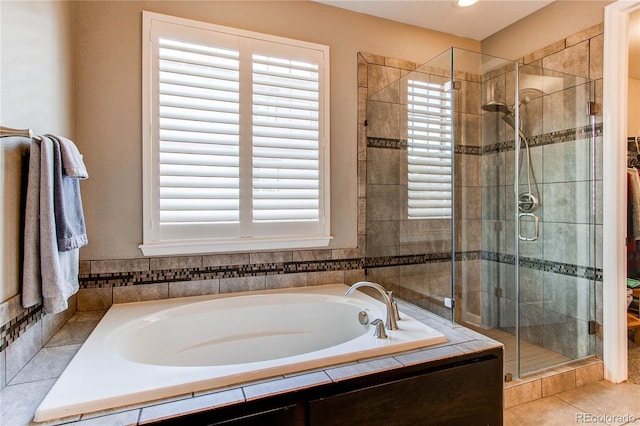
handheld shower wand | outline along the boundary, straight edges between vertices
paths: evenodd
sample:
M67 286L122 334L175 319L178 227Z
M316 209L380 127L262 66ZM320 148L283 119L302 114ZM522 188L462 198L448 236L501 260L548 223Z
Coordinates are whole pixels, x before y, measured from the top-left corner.
M531 170L532 164L529 140L521 127L517 129L520 138L523 142L525 146L527 155L527 192L519 195L518 200L518 206L520 211L527 213L535 211L540 204L538 187ZM503 113L501 117L511 128L516 129L515 120L515 105L509 107L506 103L494 101L491 101L481 106L484 111L491 112L498 112ZM531 100L527 95L520 101L519 106L528 104ZM532 181L534 182L535 188L535 195L532 189ZM520 170L522 165L522 158L517 168Z

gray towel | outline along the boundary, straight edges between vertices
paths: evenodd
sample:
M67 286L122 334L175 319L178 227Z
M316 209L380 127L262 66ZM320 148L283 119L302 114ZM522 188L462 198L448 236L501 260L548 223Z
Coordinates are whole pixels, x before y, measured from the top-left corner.
M49 135L45 135L52 140L53 148L54 204L55 226L57 238L58 251L67 251L79 248L85 246L88 242L85 225L79 183L77 178L71 178L63 173L63 156L61 153L61 145L56 137Z
M23 308L27 308L40 303L42 299L40 261L40 222L39 218L40 210L40 146L38 142L33 140L30 147L29 156L29 164L25 212L23 276L23 281L21 295Z
M59 251L57 242L54 200L55 177L54 172L54 142L43 135L38 151L35 140L31 147L27 195L27 206L25 226L25 249L23 292L23 306L27 307L39 302L41 297L45 314L55 314L68 308L68 298L78 291L79 250ZM34 168L37 163L39 167L39 174ZM33 210L38 198L37 210ZM39 183L35 178L39 176ZM39 162L37 157L39 152Z

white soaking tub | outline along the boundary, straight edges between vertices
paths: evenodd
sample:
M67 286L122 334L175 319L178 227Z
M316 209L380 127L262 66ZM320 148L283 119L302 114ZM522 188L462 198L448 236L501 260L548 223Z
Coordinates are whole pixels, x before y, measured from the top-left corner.
M346 362L413 349L446 342L444 335L402 313L397 330L388 330L388 339L374 338L372 326L360 324L359 313L365 310L370 320L386 318L386 305L358 291L349 296L344 295L349 286L339 284L324 286L220 295L203 296L113 305L80 349L37 409L33 420L43 421L143 402Z

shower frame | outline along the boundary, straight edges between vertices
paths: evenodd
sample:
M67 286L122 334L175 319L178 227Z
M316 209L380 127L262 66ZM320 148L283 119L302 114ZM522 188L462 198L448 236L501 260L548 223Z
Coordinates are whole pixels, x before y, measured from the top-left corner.
M552 351L559 350L552 337L556 333L566 337L566 329L591 330L595 315L594 282L598 274L595 259L595 213L596 197L594 126L583 118L575 119L576 123L555 123L553 117L545 119L544 125L521 113L520 93L533 96L530 109L541 113L555 104L554 93L560 98L573 91L576 99L568 108L577 114L579 101L591 102L594 96L592 83L586 79L456 48L452 48L368 96L366 109L367 161L366 235L365 262L369 278L393 289L395 293L449 320L483 331L497 329L515 337L516 367L505 372L516 378L534 372L538 369L521 363L521 343L528 344L530 340L543 347L545 332ZM442 218L427 224L408 221L402 208L396 218L380 217L377 195L382 184L376 161L399 165L399 176L408 173L398 152L381 152L380 140L388 145L397 140L401 152L410 140L406 123L401 122L408 112L405 83L412 78L438 83L450 94L451 165L451 216L445 241ZM518 238L518 221L522 220L517 207L521 173L515 173L520 163L520 131L522 117L533 141L534 161L547 148L552 159L555 146L564 144L554 140L554 132L565 135L577 134L571 143L580 145L579 155L587 155L590 166L588 178L575 183L575 187L588 192L589 204L586 220L577 224L576 229L588 229L588 259L567 262L542 256L535 258L536 251ZM481 111L481 106L491 100L514 106L514 126L512 134L497 114ZM567 350L567 361L592 356L595 352L594 335L576 340L575 347ZM565 286L578 286L580 318L572 318L567 295L557 288ZM552 199L560 183L538 176ZM552 233L556 223L544 219L546 199L542 196L541 226ZM497 249L490 233L492 228L497 233L510 231L510 241L499 235L501 246ZM395 182L384 182L399 192L406 192L406 180L396 178ZM492 199L492 193L505 205L502 211L486 202ZM494 171L504 183L486 185ZM541 175L548 171L545 163L536 165L534 173ZM475 182L467 177L474 166L480 169ZM538 324L532 324L531 310L539 310ZM474 190L482 193L479 205L473 204ZM398 229L398 235L393 246L387 237ZM540 300L530 300L532 291L543 295ZM493 295L498 301L498 309L490 309ZM534 223L522 222L522 227L526 232ZM418 237L421 229L427 229L424 241ZM555 272L561 282L556 286L552 281ZM481 212L468 212L470 198L472 206ZM475 137L469 128L482 128ZM479 243L475 234L479 229L482 236ZM376 177L368 177L372 168ZM582 156L574 162L581 165ZM506 182L507 174L514 184ZM531 285L536 278L538 287ZM448 278L448 289L443 283ZM448 263L447 274L443 265Z

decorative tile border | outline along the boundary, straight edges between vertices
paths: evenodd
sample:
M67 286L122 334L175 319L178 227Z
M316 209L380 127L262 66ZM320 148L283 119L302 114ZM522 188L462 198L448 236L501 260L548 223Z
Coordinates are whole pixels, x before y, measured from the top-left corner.
M80 274L80 288L105 288L173 282L194 281L227 278L237 278L310 272L345 271L364 269L447 262L451 261L451 252L441 252L411 255L371 257L349 259L255 264L214 267L188 268L126 273L96 274ZM521 257L519 264L523 267L589 279L602 280L602 270L600 269L533 258ZM483 251L456 252L455 261L486 260L515 265L515 255Z
M561 143L591 138L594 134L592 126L582 126L584 127L574 128L533 136L530 140L530 146L534 147ZM488 145L481 147L469 145L456 145L454 149L454 154L479 155L485 155L515 150L515 140L510 140ZM395 139L367 137L367 147L374 148L406 150L408 145L407 139ZM602 136L603 128L603 124L601 123L595 125L595 136L598 137ZM629 145L633 142L635 138L629 137Z
M602 269L533 258L521 257L519 263L521 267L525 268L598 281L602 281L603 274ZM365 268L378 268L420 264L446 262L451 261L451 254L447 252L405 256L391 256L385 257L365 258ZM457 252L455 257L456 262L474 260L485 260L500 263L515 265L515 256L511 254L507 254L485 251L470 251L466 252Z
M21 335L33 325L39 321L43 316L42 305L36 305L26 309L15 318L0 327L0 352L3 351Z
M565 263L526 257L520 257L519 263L521 267L558 274L598 281L602 281L603 277L603 273L602 269ZM515 265L515 256L510 254L506 254L484 251L482 251L482 260L486 260L506 264Z
M125 286L190 281L247 277L312 272L341 271L363 269L365 259L359 258L351 259L327 260L318 260L294 262L282 262L220 266L214 266L129 272L120 273L86 274L79 274L80 289L97 288L107 288Z
M579 128L574 128L533 136L530 140L530 146L535 147L592 138L594 133L592 126L584 126ZM515 149L515 140L501 142L485 146L482 151L482 155L511 151ZM602 136L603 128L603 124L601 123L595 125L595 136L598 137Z
M454 149L454 153L456 154L475 155L482 155L483 153L483 148L479 146L465 145L456 145Z
M409 142L405 139L393 139L387 138L367 137L367 147L374 148L392 149L399 150L406 150Z

